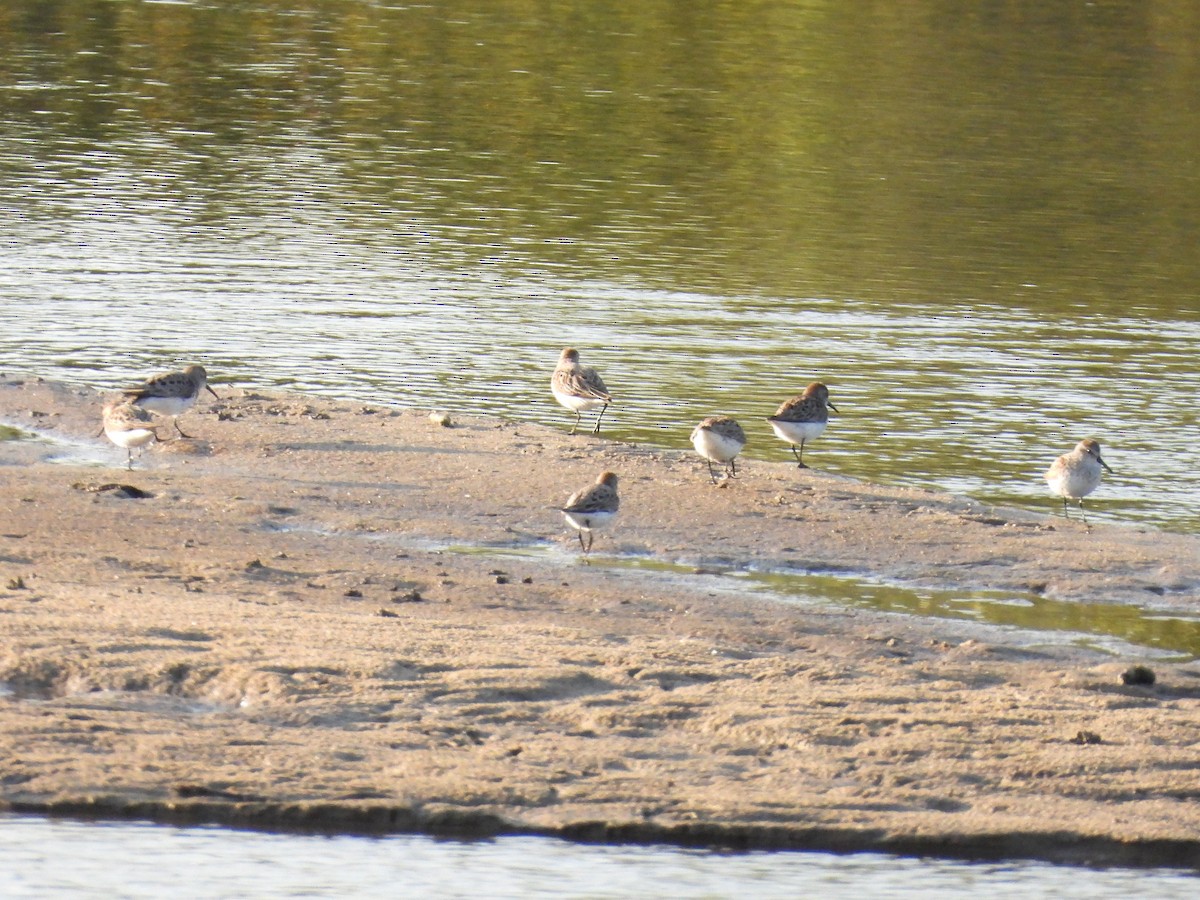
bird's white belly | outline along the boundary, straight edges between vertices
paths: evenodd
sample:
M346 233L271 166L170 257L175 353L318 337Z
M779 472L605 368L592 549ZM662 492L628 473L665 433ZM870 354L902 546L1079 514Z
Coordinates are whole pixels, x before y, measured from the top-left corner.
M584 513L563 511L564 516L570 525L581 531L589 531L602 529L608 525L616 515L612 512L598 512Z
M124 449L142 447L156 438L156 434L154 430L146 428L122 429L111 429L105 428L105 435L116 445Z
M558 390L552 389L553 395L559 404L573 411L578 412L586 411L592 409L605 405L605 401L601 399L589 397L585 397L562 392Z
M720 463L725 463L735 458L743 447L743 443L719 434L709 429L698 428L693 432L692 441L697 453L707 459Z
M790 443L798 445L806 441L816 439L825 429L828 423L823 421L811 422L792 422L772 420L769 423L777 436Z
M1072 499L1078 499L1092 492L1099 484L1101 479L1100 467L1096 466L1094 471L1079 469L1063 473L1057 473L1051 476L1047 476L1047 482L1051 490L1055 495Z
M178 416L191 407L195 401L195 397L184 398L176 397L144 397L134 401L135 405L156 414L164 416Z

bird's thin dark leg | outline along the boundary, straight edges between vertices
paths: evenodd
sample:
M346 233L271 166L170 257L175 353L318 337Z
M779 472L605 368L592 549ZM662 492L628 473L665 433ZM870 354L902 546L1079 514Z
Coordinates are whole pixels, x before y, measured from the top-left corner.
M593 430L593 434L599 434L601 421L605 412L606 412L608 405L609 404L605 404L602 408L601 412L598 417L595 427Z
M706 459L712 483L717 484L717 479L713 466L712 461Z
M1062 500L1063 504L1063 514L1065 519L1069 519L1069 511L1067 498L1064 496Z
M577 411L577 416L574 424L569 434L573 435L576 433L579 423L580 423L581 411Z
M1082 518L1085 525L1088 531L1090 531L1090 524L1087 519L1084 507L1082 498L1080 498L1078 502Z
M729 473L731 477L736 477L736 458L729 460Z
M127 470L132 472L132 448L127 448L127 452L128 456L127 461Z
M173 423L180 437L187 439L192 439L191 436L184 433L178 424L177 418L173 419Z
M796 449L794 444L793 447L793 452L798 460L798 468L809 468L803 461L803 453L805 441L802 438L799 454L796 454Z

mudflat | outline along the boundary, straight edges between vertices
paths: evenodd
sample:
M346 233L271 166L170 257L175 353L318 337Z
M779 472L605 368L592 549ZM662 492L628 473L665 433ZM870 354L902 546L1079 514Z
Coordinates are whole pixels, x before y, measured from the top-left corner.
M746 572L821 573L945 591L990 589L1084 605L1141 606L1193 614L1200 603L1200 537L1076 521L992 506L949 495L858 482L789 464L749 460L720 488L696 455L636 446L548 427L384 407L227 387L182 418L190 438L155 444L126 472L124 453L97 436L103 395L50 381L0 379L0 421L54 438L0 442L0 809L350 832L545 833L589 840L668 841L734 847L781 847L1197 866L1200 848L1200 665L1188 658L1099 651L1016 628L816 602L788 602L746 589ZM556 508L605 469L620 475L621 511L612 529L597 533L590 566ZM1120 676L1137 663L1153 669L1154 684L1126 684Z

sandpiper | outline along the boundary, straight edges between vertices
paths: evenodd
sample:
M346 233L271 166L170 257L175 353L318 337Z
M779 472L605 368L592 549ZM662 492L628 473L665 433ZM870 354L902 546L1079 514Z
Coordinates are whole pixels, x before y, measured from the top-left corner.
M1072 451L1057 458L1043 476L1054 494L1062 497L1064 516L1069 518L1067 499L1077 500L1085 525L1090 529L1090 525L1087 521L1082 498L1096 489L1101 484L1102 470L1113 471L1102 458L1100 444L1092 439L1084 439L1078 443Z
M610 471L605 471L600 475L595 483L571 495L566 504L561 510L569 524L578 530L580 544L586 561L591 548L593 539L593 530L604 528L611 522L618 512L619 500L617 490L618 476ZM583 536L586 531L587 535L586 545Z
M737 421L727 416L712 416L702 420L691 433L691 440L697 453L707 460L711 480L715 484L719 481L713 468L714 462L726 465L726 478L736 476L736 467L735 458L745 446L746 440L744 431Z
M829 391L826 385L820 382L813 382L808 385L803 393L783 403L774 415L767 419L777 436L790 443L800 468L808 468L803 459L804 446L806 441L817 437L826 429L830 409L838 413L837 407L829 400ZM797 444L800 448L797 454Z
M156 414L170 417L180 437L189 438L177 424L177 417L194 405L202 390L207 390L215 397L219 397L207 383L207 373L201 365L191 365L181 371L175 371L154 376L138 387L124 392L126 401Z
M103 408L103 429L105 434L114 444L127 450L127 469L132 470L132 448L140 448L158 439L154 424L154 420L150 413L122 399L112 401Z
M575 434L583 411L603 406L597 419L593 434L599 434L601 419L612 399L603 381L595 369L580 364L578 351L573 348L566 348L562 352L551 381L552 393L558 403L576 413L576 419L570 434Z

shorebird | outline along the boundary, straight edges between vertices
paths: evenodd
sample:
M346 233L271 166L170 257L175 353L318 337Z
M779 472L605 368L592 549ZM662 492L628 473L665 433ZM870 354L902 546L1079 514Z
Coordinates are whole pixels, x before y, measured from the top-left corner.
M600 475L595 483L571 495L566 504L561 510L569 524L577 530L581 548L586 561L592 545L593 537L593 530L601 529L609 525L618 512L619 500L617 490L618 476L610 471L605 471ZM586 531L587 535L586 545L583 536Z
M827 428L829 409L839 412L830 400L827 386L819 381L808 385L803 393L783 403L773 416L766 419L778 437L792 445L792 450L800 468L809 468L802 459L805 441L818 437ZM797 444L800 449L797 454Z
M180 437L189 438L177 424L177 417L194 405L202 390L207 390L215 397L219 397L207 383L207 373L201 365L191 365L181 371L175 371L154 376L138 387L123 392L127 402L159 415L170 417Z
M735 459L747 442L744 431L737 421L727 416L712 416L702 420L691 433L691 440L697 453L707 460L711 480L715 485L718 480L713 467L714 462L724 464L726 468L726 477L736 476L736 466Z
M1084 439L1077 444L1072 451L1057 458L1043 476L1051 491L1062 498L1064 517L1069 518L1068 499L1076 500L1085 524L1090 530L1083 504L1083 497L1095 490L1101 484L1102 470L1113 471L1102 458L1100 444L1092 439Z
M576 434L582 412L599 406L603 407L597 419L593 434L599 434L601 419L612 399L603 381L595 369L580 364L578 351L573 348L566 348L562 352L551 380L551 389L554 397L559 404L576 413L576 419L570 434Z
M146 410L137 407L122 399L118 399L107 404L103 410L103 432L114 444L127 450L127 469L132 470L132 448L140 448L158 439L153 418Z

